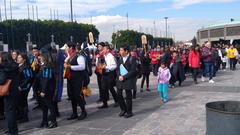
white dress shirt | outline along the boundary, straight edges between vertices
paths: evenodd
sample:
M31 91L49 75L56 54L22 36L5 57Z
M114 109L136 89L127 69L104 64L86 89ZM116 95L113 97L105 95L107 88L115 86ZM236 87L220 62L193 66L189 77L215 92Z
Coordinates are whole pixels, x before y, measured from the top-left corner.
M71 70L76 71L81 71L85 70L85 58L81 55L79 55L77 59L77 61L78 65L73 65L71 66Z
M107 72L115 70L117 68L117 64L114 56L110 53L106 54L108 55L104 55L106 67L105 67Z
M125 63L129 56L129 54L126 56L121 58L123 58L123 62L125 65Z

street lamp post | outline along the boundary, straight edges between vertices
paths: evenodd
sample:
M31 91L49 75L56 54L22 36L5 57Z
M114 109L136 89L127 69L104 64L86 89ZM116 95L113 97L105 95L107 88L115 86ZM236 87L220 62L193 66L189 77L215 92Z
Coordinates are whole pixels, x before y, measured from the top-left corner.
M168 36L167 31L168 33L168 27L167 29L168 25L167 27L167 21L168 17L164 17L166 25L166 39Z
M72 4L72 0L70 0L70 4L71 14L71 22L73 22L73 9Z

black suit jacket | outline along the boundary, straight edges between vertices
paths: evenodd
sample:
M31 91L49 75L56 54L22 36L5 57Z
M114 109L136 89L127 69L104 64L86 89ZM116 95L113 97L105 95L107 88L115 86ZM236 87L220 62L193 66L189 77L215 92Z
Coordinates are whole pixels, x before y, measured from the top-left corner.
M137 67L136 58L129 56L124 64L123 59L121 56L117 63L117 80L116 85L117 89L122 89L129 90L133 89L135 81L134 81L136 77L137 73ZM125 79L123 81L119 81L119 76L121 76L120 73L120 65L123 64L123 66L127 69L128 73L122 77Z

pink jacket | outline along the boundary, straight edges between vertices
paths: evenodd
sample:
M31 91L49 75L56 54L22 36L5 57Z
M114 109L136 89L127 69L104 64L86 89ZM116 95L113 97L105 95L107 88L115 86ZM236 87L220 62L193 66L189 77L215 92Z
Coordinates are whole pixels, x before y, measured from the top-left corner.
M158 74L158 83L168 83L169 79L170 81L171 75L170 71L167 67L163 69L164 68L159 67Z

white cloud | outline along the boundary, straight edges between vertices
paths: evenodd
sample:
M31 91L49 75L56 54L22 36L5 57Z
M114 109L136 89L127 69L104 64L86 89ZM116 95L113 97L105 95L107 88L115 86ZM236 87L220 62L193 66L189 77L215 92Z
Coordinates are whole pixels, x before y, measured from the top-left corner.
M232 2L237 0L174 0L173 7L178 9L179 8L183 8L187 6L201 3L227 3Z
M111 37L112 33L118 30L123 30L127 28L127 22L125 17L118 15L113 16L105 15L98 16L90 18L91 12L98 12L102 14L106 14L106 11L119 6L127 3L127 0L111 0L113 1L105 0L73 0L73 8L75 13L77 14L76 19L78 22L89 23L93 23L99 29L100 33L100 41L111 41ZM214 23L215 19L206 19L205 18L203 22L202 19L180 18L171 18L168 20L170 35L175 34L176 40L187 40L191 39L195 35L197 30L203 26ZM30 14L32 19L32 5L38 6L38 15L40 19L50 19L50 9L59 11L59 19L63 20L68 21L69 14L70 10L70 6L69 1L63 0L36 0L36 2L29 3L30 7ZM156 20L156 27L155 31L154 29L153 19L149 19L129 18L129 28L146 33L153 34L159 36L163 36L165 32L165 24L164 20ZM27 0L12 0L13 12L13 19L20 19L27 18ZM183 7L188 5L197 3L202 2L208 2L205 0L192 0L192 2L189 0L175 0L174 2L175 6L179 7ZM137 2L160 2L165 0L140 0ZM213 0L210 2L227 2L232 0ZM3 14L3 0L0 0L0 4L2 8L2 16ZM10 17L9 6L7 2L8 18ZM169 10L168 8L160 10L161 11ZM4 18L4 16L1 17Z
M196 34L197 30L205 26L216 23L216 19L205 19L203 22L202 19L180 18L171 18L168 20L169 30L169 36L174 34L177 41L178 40L191 40ZM97 28L100 32L100 41L107 41L111 42L111 39L112 33L117 31L118 30L126 30L127 26L126 17L120 16L121 15L111 16L107 16L102 15L102 16L93 17L92 22ZM133 18L129 18L129 28L138 31L158 36L159 37L160 36L164 37L165 35L165 22L163 19L161 20L145 19ZM79 19L79 22L90 23L91 18L81 18L83 19ZM155 21L155 26L156 28L154 33L154 26L153 22Z
M36 14L36 6L38 6L38 14L39 18L44 19L49 19L50 17L50 9L57 11L58 10L59 15L60 19L67 19L70 13L70 1L68 0L31 0L31 2L26 2L30 0L12 0L12 7L13 17L14 19L27 18L28 14L27 6L29 3L30 7L30 12L32 17L32 6L33 4L35 11L34 11ZM110 0L112 1L106 0L73 0L73 12L79 16L90 16L90 13L94 12L99 13L103 13L111 9L124 4L128 1L124 0ZM7 0L7 13L8 19L10 16L9 0ZM4 0L0 0L0 4L2 8L2 12L3 12Z

